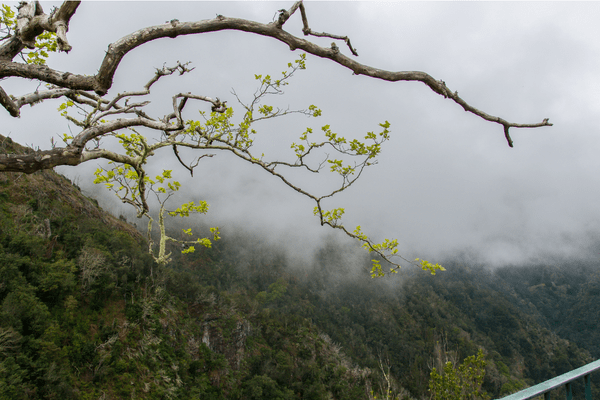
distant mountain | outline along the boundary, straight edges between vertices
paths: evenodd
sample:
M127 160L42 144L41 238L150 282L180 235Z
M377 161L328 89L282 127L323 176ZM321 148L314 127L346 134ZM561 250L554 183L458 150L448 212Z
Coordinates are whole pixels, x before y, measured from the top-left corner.
M575 343L580 347L588 350L595 359L600 358L600 331L598 327L600 319L600 263L586 262L575 262L567 260L551 265L539 265L535 266L503 268L496 271L495 275L500 279L496 282L503 282L506 292L522 310L535 316L537 321L560 336Z

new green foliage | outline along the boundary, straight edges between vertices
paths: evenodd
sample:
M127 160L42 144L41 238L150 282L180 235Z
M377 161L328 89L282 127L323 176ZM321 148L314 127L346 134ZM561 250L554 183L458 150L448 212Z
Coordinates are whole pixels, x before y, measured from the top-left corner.
M169 198L180 189L180 183L171 176L172 170L165 170L153 180L146 173L146 166L157 152L165 147L172 148L178 162L192 174L201 159L212 157L216 154L204 153L191 162L184 162L177 148L198 149L214 151L227 151L275 176L299 193L315 201L314 213L322 224L342 231L365 244L365 248L378 254L380 258L392 264L391 272L396 272L400 265L392 260L398 256L397 240L386 239L380 244L373 243L358 227L354 233L346 230L340 221L345 209L339 208L329 211L322 209L322 202L347 189L360 177L364 169L376 164L384 143L390 139L390 122L379 123L380 133L368 132L363 139L348 139L333 131L330 124L321 125L323 140L312 140L313 128L309 127L301 134L299 143L293 142L290 146L294 153L295 161L286 161L284 156L269 161L263 152L259 157L253 153L255 140L259 137L259 133L254 127L257 122L277 118L296 113L312 117L322 117L323 111L313 104L302 110L281 109L265 103L270 96L283 94L283 89L297 72L306 68L306 54L301 54L282 74L281 79L274 79L269 75L255 74L254 79L260 83L250 102L245 102L234 92L243 112L242 120L236 120L234 108L219 100L215 101L206 97L180 94L179 110L174 113L178 123L183 125L182 130L175 125L158 140L153 141L132 127L128 128L132 133L113 132L125 153L104 152L104 158L109 159L109 168L98 168L94 183L102 183L124 202L133 206L139 216L149 218L149 242L152 247L151 231L153 219L147 198L152 192L159 202L159 246L154 258L162 265L169 263L170 255L165 252L165 241L178 241L172 237L166 236L164 214ZM310 193L290 180L282 168L301 169L314 173L321 171L327 164L331 173L338 175L341 181L338 187L321 197ZM69 115L69 109L82 113L83 106L68 100L58 108L62 115L77 126L84 128L100 127L111 122L106 120L110 113L103 110L101 101L91 110L83 111L84 118ZM199 111L201 119L184 121L180 111L190 98L213 102L212 112ZM209 205L202 201L199 206L183 206L167 215L189 216L188 211L206 213ZM210 247L211 241L207 238L199 238L195 241L183 241L185 254L195 251L194 243ZM443 270L440 265L426 262L418 263L399 257L404 261L431 271ZM181 63L177 68L164 68L156 73L160 75L169 75L178 70L182 73L191 71ZM385 275L378 259L373 261L372 277ZM74 139L65 133L63 140L68 146ZM322 160L315 163L308 157L315 155ZM212 236L215 241L218 233Z
M110 169L98 168L95 173L96 177L94 184L104 183L106 187L117 195L122 201L135 207L139 217L145 216L148 220L148 228L147 232L149 245L149 252L159 265L166 265L170 260L171 253L167 253L166 245L169 241L181 244L184 248L181 253L191 253L195 251L195 245L201 245L205 247L212 247L212 241L208 238L198 238L191 240L177 239L166 234L165 214L171 217L179 217L184 218L194 214L206 214L209 209L208 202L201 200L196 205L194 201L186 202L174 210L167 209L167 202L181 188L181 184L173 179L171 170L164 170L153 179L145 175L145 171L129 164L117 165ZM154 252L153 248L154 242L152 236L154 218L149 212L146 201L145 192L153 193L159 204L158 218L159 232L159 242L158 251ZM129 154L144 154L142 149L148 147L142 135L133 134L129 137L121 136L121 142L126 147ZM211 227L210 232L213 240L219 240L219 231L217 227ZM188 236L194 236L191 228L183 229L183 233ZM139 145L140 149L129 148L133 142Z
M469 356L460 364L456 366L450 361L446 362L441 372L438 372L435 367L432 369L429 384L429 388L433 400L464 400L489 399L489 395L481 389L484 379L486 362L481 348L476 355Z

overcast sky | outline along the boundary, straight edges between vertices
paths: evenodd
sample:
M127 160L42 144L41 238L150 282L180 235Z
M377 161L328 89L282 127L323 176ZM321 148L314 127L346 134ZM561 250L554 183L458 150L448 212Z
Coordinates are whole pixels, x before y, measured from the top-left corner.
M321 119L294 118L260 125L256 143L270 156L291 157L289 146L309 126L331 125L334 131L349 138L360 137L387 119L391 124L392 139L384 148L378 165L369 169L356 185L324 206L346 208L345 226L360 226L376 239L399 238L402 253L435 261L460 251L472 252L491 264L545 260L558 255L581 256L600 236L600 143L598 113L600 105L600 2L573 3L539 2L528 3L446 2L385 3L365 2L306 2L311 29L349 36L363 64L390 70L422 70L443 81L471 105L512 122L536 123L547 117L554 127L510 130L516 147L508 148L501 126L483 121L419 83L389 83L356 75L332 62L308 55L307 70L298 74L279 103L300 109L314 103L324 110ZM246 99L255 91L254 74L278 74L299 55L275 40L241 32L222 32L159 40L132 51L123 61L111 93L140 89L153 74L153 68L179 61L191 61L197 69L187 76L165 78L156 85L150 110L158 116L168 113L172 94L184 91L220 98L235 106L231 88ZM194 199L206 199L212 206L207 223L223 226L223 235L237 228L263 236L270 242L283 241L298 253L313 248L330 230L320 227L312 212L314 205L260 170L221 155L205 162L185 190ZM72 20L68 34L73 51L50 56L49 65L60 70L94 75L109 44L134 30L176 18L183 21L215 18L216 14L270 22L278 9L291 7L292 2L83 2ZM56 112L59 102L47 101L39 106L23 108L20 120L2 114L2 132L18 142L48 148L51 136L68 132L68 125ZM90 184L96 164L58 169L90 193L101 193L103 189ZM19 79L7 79L1 85L12 95L30 92L33 86ZM302 37L300 16L295 14L284 28ZM102 204L119 213L126 209L123 205L105 200ZM323 191L330 181L325 177L309 187ZM187 118L195 118L196 108L207 109L205 104L188 106ZM171 167L169 157L161 159L161 168ZM314 40L328 47L331 39ZM46 12L52 3L43 2ZM341 52L350 54L340 43Z

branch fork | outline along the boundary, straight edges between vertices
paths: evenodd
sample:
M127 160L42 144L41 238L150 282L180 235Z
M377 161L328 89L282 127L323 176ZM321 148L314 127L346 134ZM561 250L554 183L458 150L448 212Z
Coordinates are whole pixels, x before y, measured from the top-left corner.
M30 49L35 49L35 38L40 34L45 31L53 32L57 34L58 47L60 51L69 52L72 48L67 39L66 35L70 19L74 14L81 1L65 1L58 10L54 10L50 15L45 14L39 1L31 2L21 2L18 7L19 11L17 18L17 28L15 34L17 38L21 41L23 45Z

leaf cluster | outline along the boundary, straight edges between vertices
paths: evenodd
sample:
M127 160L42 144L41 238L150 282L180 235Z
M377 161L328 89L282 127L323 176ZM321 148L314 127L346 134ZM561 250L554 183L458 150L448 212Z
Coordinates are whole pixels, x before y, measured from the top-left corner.
M44 31L36 37L34 47L36 48L32 50L23 50L18 54L24 62L28 64L41 65L45 65L49 56L49 53L56 52L58 47L56 33L49 31ZM10 6L3 4L0 7L0 34L4 35L0 39L0 43L4 40L8 39L13 36L14 32L17 27L17 16Z

